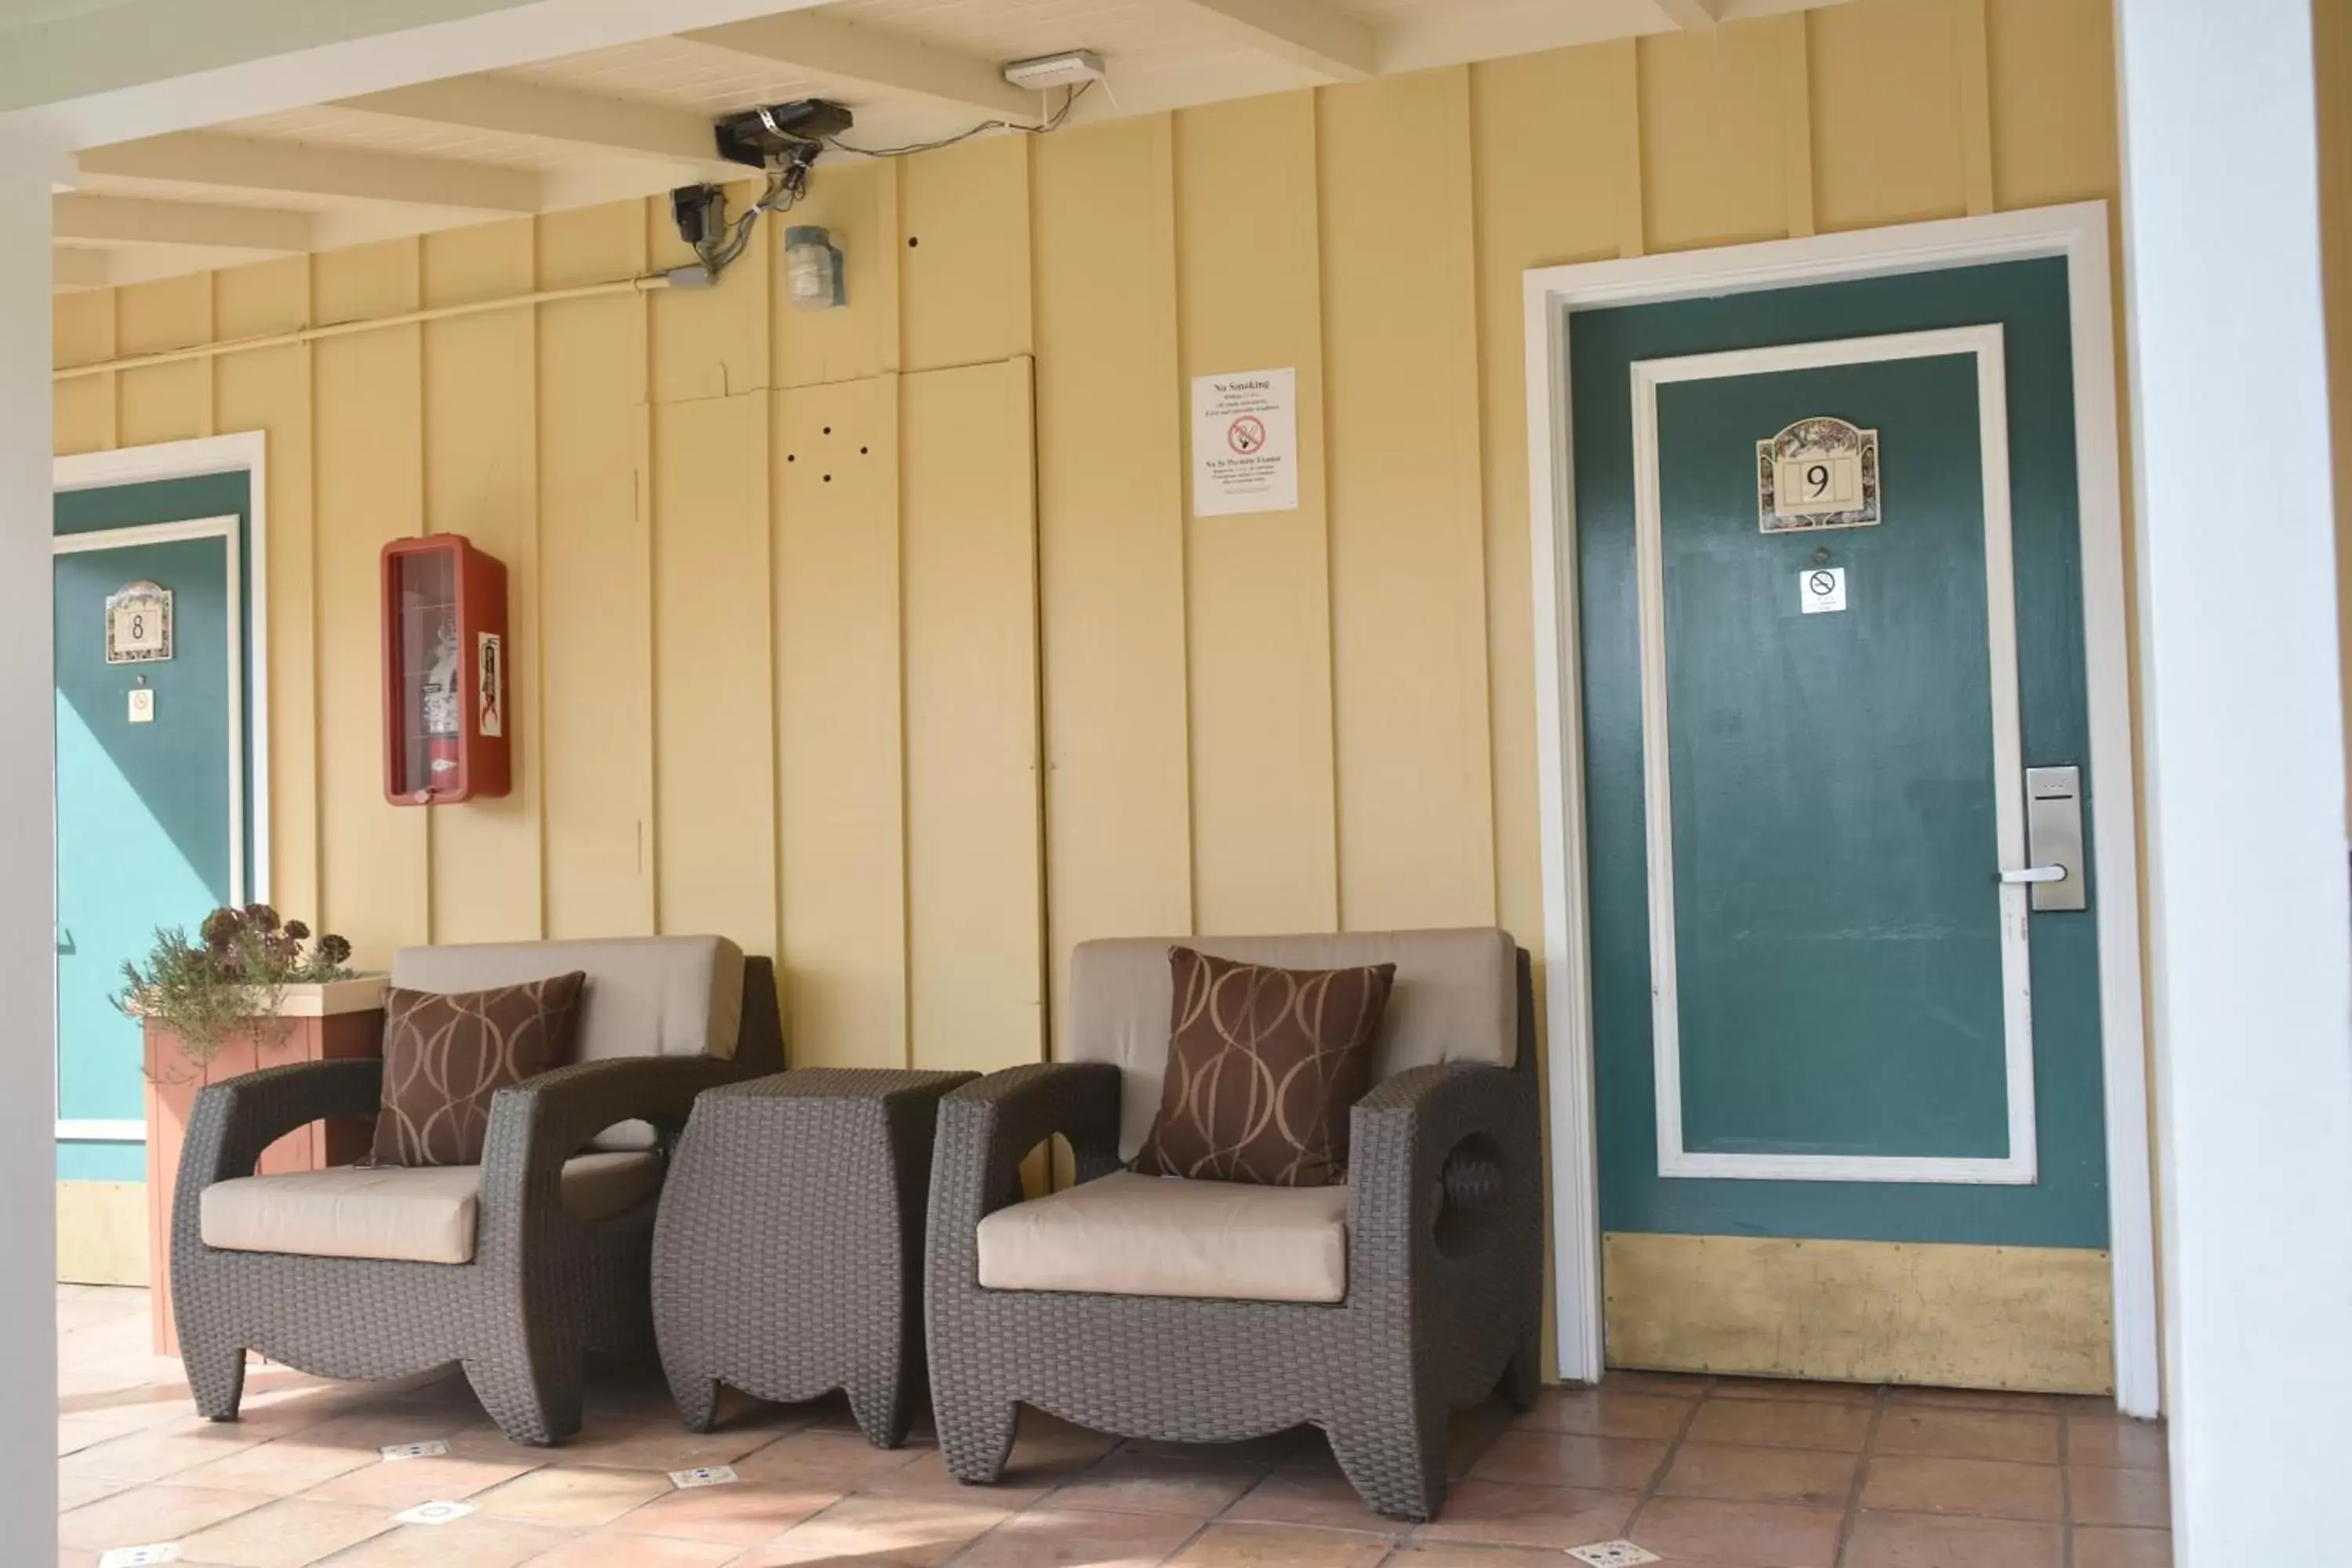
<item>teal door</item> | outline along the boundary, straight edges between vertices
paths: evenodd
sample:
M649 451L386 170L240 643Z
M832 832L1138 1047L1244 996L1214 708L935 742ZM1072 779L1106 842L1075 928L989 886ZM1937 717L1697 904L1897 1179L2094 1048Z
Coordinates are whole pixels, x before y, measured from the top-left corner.
M2072 868L2077 909L2034 910L2029 870L2027 769L2079 767L2086 827L2100 782L2089 776L2065 269L2054 259L1578 314L1570 319L1601 1196L1610 1356L1620 1363L1951 1382L2021 1289L2068 1322L2021 1321L2017 1333L2072 1335L2082 1364L2105 1364L2106 1205L2095 918L2087 863ZM1943 1314L1861 1298L1915 1288L1919 1243L1937 1244ZM1833 1298L1783 1310L1731 1297L1800 1298L1818 1286ZM1876 1335L1875 1362L1843 1362L1853 1338Z
M143 959L159 926L194 927L211 907L245 900L247 879L241 518L235 515L151 524L114 524L90 492L60 498L54 582L56 700L58 1109L60 1178L136 1180L142 1174L143 1082L140 1028L116 1007L125 960ZM168 595L168 658L160 641L161 595ZM110 598L126 606L110 638ZM141 485L106 494L163 489ZM82 517L105 526L70 527Z

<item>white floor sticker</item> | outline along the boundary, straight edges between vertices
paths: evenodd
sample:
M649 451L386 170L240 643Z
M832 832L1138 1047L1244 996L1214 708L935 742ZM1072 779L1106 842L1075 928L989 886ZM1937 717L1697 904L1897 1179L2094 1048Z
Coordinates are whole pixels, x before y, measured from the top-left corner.
M465 1517L475 1510L473 1504L460 1501L430 1501L393 1515L394 1521L404 1524L442 1524Z
M669 1473L669 1479L677 1489L685 1489L733 1483L739 1479L731 1465L700 1467Z
M1630 1541L1619 1540L1568 1549L1568 1555L1593 1568L1631 1568L1634 1565L1660 1563L1663 1559Z
M175 1563L181 1560L180 1545L176 1542L116 1548L106 1551L100 1559L100 1568L143 1568L147 1565Z
M447 1455L448 1446L446 1441L436 1439L384 1446L379 1450L384 1461L398 1461Z

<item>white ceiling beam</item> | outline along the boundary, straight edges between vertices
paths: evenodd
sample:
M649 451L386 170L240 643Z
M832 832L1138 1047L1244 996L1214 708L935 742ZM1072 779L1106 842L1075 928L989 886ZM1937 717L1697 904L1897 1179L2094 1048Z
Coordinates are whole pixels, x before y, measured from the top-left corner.
M407 121L517 136L666 161L719 164L711 121L704 116L650 103L576 91L511 78L473 76L425 83L338 100L331 107Z
M46 164L53 195L76 189L79 183L79 159L73 154L47 144L29 142L9 135L4 128L0 128L0 150L16 158L33 161L36 169Z
M89 4L25 6L21 23L0 3L0 126L28 139L70 151L154 136L449 77L497 70L618 44L824 3L819 0L95 0Z
M1432 9L1384 28L1380 38L1382 70L1390 74L1495 59L1623 37L1629 12L1639 16L1645 0L1631 0L1630 5L1563 5L1556 0L1519 0L1519 4ZM1655 29L1654 11L1641 22Z
M1249 47L1269 53L1334 80L1362 80L1380 73L1380 41L1374 30L1316 0L1183 0L1197 14Z
M111 280L111 271L107 253L96 250L60 247L53 248L52 278L54 290L106 287Z
M138 197L69 194L53 199L53 233L59 240L115 245L194 247L285 253L305 252L314 247L315 226L311 213L146 199Z
M261 192L530 214L539 209L540 185L536 174L517 168L310 145L292 142L192 132L89 150L79 157L82 174Z
M1852 4L1855 0L1713 0L1713 8L1718 21L1725 23L1794 13Z
M986 116L1034 122L1041 117L1038 98L1005 83L999 64L946 51L804 12L762 17L680 35L694 42L782 64L877 91L916 96Z
M1715 29L1721 22L1724 0L1650 0L1656 9L1674 28L1687 31L1706 31Z

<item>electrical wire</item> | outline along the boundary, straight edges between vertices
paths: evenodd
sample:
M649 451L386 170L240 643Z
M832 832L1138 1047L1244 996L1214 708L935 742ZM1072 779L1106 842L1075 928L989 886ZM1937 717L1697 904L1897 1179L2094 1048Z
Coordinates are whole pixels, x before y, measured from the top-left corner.
M1096 84L1091 79L1066 89L1060 105L1040 124L1029 125L1001 119L986 121L948 138L889 148L866 148L847 144L832 136L803 143L786 163L771 168L764 194L729 225L724 240L706 239L692 247L705 274L713 280L746 249L753 228L762 214L792 211L803 195L818 146L845 154L876 159L899 158L952 146L993 131L1008 131L1025 135L1044 135L1062 127L1077 101ZM780 131L772 119L768 121L771 131Z
M943 149L993 131L1004 130L1025 135L1043 135L1056 130L1066 121L1076 101L1096 84L1091 79L1066 89L1061 104L1045 121L1034 126L1001 119L986 121L954 135L933 141L887 148L870 148L849 145L830 135L822 140L827 148L843 153L876 159L901 157Z
M764 194L735 219L725 240L716 244L707 239L693 247L706 271L714 279L741 254L761 215L770 212L787 212L796 205L805 184L805 163L771 171ZM796 171L801 178L793 178Z

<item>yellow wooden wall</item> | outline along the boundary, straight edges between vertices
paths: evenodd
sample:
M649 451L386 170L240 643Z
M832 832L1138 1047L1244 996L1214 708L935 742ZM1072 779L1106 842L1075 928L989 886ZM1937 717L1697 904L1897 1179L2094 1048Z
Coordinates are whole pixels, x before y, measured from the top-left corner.
M803 315L776 294L775 231L714 290L583 300L59 383L61 453L255 427L270 432L271 816L278 903L351 934L365 962L422 941L717 929L783 961L794 1056L803 1063L1004 1064L1045 1050L1069 946L1092 935L1495 922L1538 939L1537 780L1519 279L1527 267L2114 195L2117 175L2106 0L1862 0L1838 8L960 147L898 163L824 163L801 217L830 226L849 256L847 310ZM658 200L558 215L59 300L61 364L619 278L686 259ZM385 805L379 783L376 549L419 530L462 531L510 566L517 788L509 800L427 812ZM1304 464L1296 512L1187 521L1185 378L1274 365L1297 368Z
M2321 237L2326 305L2336 518L2341 678L2347 713L2346 747L2347 787L2352 787L2352 0L2312 0Z

